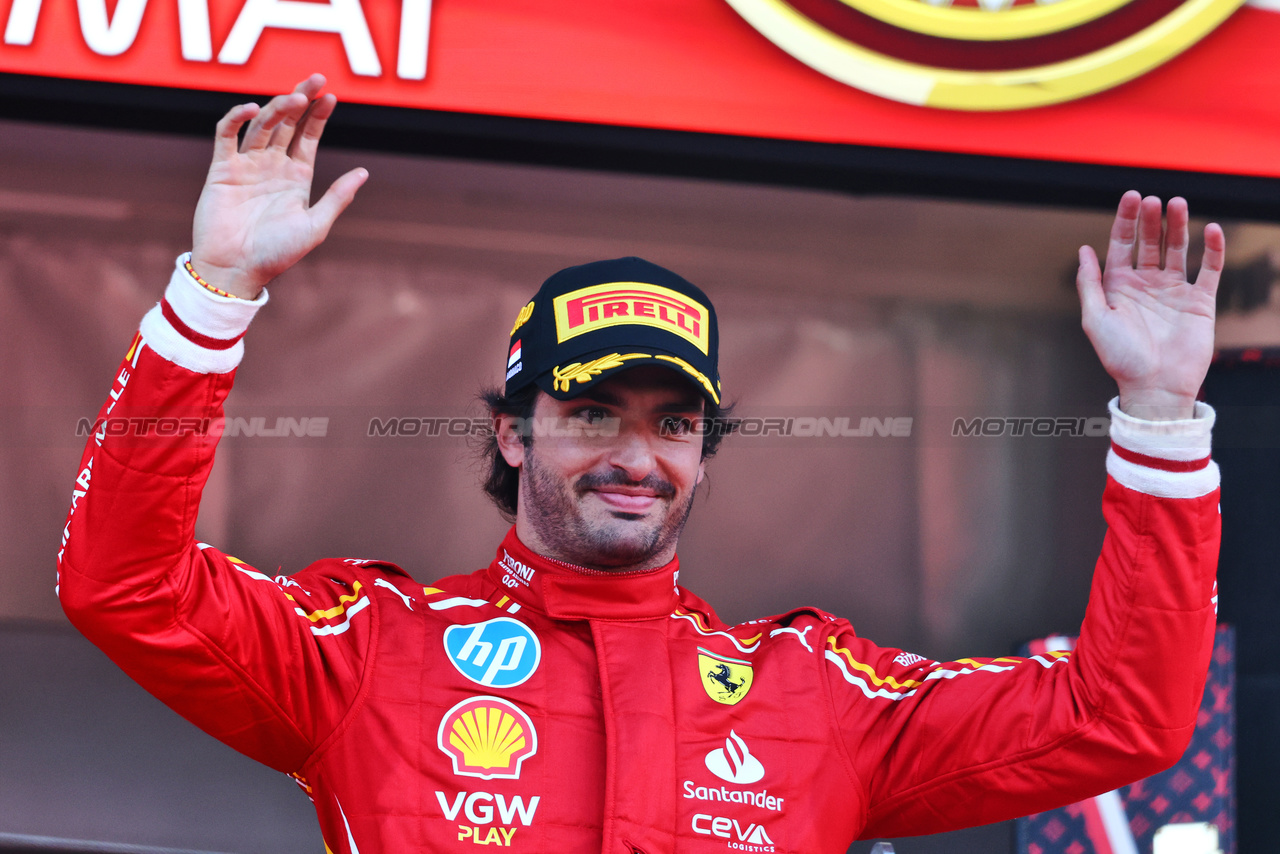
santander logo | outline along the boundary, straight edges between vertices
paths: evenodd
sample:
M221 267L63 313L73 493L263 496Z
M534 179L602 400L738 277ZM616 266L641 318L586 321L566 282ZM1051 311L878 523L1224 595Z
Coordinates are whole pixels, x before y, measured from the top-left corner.
M752 784L764 778L765 770L761 762L752 755L743 739L732 730L725 742L725 746L708 753L705 759L706 767L719 778L731 783L742 784Z

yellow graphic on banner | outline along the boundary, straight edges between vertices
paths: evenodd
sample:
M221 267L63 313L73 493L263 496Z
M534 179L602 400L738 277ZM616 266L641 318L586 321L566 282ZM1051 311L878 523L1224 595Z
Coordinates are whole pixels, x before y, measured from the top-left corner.
M753 665L748 661L717 654L703 648L698 648L698 665L703 686L709 697L719 703L727 705L735 705L747 696L753 681Z
M1062 0L1016 5L1010 0L988 0L976 6L958 6L946 3L936 5L918 0L840 0L845 4L865 14L901 29L942 38L984 41L1017 39L1038 36L1070 29L1100 18L1130 4L1134 0Z
M689 297L667 288L649 283L615 282L586 287L554 298L553 305L556 324L557 341L561 343L573 337L600 329L625 324L650 326L668 331L694 344L704 354L709 354L709 310Z
M751 26L791 56L828 77L878 96L917 106L970 111L996 111L1025 109L1079 99L1120 85L1163 65L1204 38L1243 5L1243 0L1188 0L1145 27L1109 43L1096 43L1067 58L1039 65L989 70L939 66L883 53L839 35L801 12L786 0L725 0ZM1136 0L1062 0L1017 4L1010 0L980 0L977 8L923 0L840 0L845 5L904 32L964 42L994 44L1072 32L1128 7Z

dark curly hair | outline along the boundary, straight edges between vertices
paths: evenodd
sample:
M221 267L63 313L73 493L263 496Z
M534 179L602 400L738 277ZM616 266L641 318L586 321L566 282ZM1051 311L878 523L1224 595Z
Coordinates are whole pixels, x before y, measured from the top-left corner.
M482 487L506 520L514 521L518 505L519 469L508 464L499 450L496 433L490 430L478 451L484 475ZM482 388L478 396L492 417L505 415L527 420L532 418L535 405L540 391L536 385L531 384L508 397L497 387ZM736 423L730 418L733 406L723 407L708 402L698 426L703 438L701 456L704 461L710 459L716 453L723 438L735 429ZM522 443L528 448L534 439L531 432L522 434Z

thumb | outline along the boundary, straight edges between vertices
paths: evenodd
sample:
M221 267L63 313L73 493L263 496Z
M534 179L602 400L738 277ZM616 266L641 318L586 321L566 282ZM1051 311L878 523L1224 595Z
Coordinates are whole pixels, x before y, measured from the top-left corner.
M325 193L310 209L308 213L314 230L319 240L323 240L338 217L353 200L357 192L369 177L368 171L361 166L344 174L334 181Z

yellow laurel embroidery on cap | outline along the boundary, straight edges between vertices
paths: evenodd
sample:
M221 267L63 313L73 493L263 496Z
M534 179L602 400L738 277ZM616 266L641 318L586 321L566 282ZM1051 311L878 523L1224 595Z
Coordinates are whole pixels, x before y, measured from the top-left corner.
M586 363L571 363L563 368L557 367L553 368L554 388L561 392L568 392L572 381L583 383L588 382L606 370L622 366L626 360L638 358L649 358L651 354L639 353L623 354L613 353L593 360Z
M654 357L660 359L675 363L692 376L708 391L714 401L718 404L720 399L716 389L705 375L685 360L672 356L662 354L658 354Z
M520 309L514 324L509 335L513 335L517 330L529 320L533 312L535 303L532 301Z

